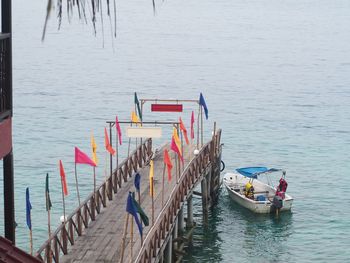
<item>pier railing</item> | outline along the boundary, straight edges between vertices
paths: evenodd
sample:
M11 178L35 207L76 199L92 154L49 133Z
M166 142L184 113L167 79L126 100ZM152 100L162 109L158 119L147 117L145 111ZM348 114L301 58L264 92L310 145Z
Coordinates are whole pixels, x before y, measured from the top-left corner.
M179 210L187 195L199 182L201 177L207 169L211 169L211 165L217 161L217 158L221 151L221 146L220 142L221 136L221 130L218 130L213 136L212 140L203 146L198 155L195 156L184 170L180 178L178 183L171 193L169 198L146 237L139 253L135 261L143 263L152 262L152 258L156 257L161 247L164 240L167 236L168 232L171 231L172 224Z
M107 200L113 200L113 192L115 193L122 187L122 183L127 181L134 173L146 163L147 163L152 155L152 139L147 139L126 159L121 163L118 166L110 176L97 188L95 193L90 194L86 200L71 214L67 218L65 223L62 223L46 242L40 247L35 256L44 262L54 262L59 263L60 255L68 253L68 247L74 245L75 239L83 234L85 229L88 228L90 223L96 219L96 215L101 212L101 207L107 207Z

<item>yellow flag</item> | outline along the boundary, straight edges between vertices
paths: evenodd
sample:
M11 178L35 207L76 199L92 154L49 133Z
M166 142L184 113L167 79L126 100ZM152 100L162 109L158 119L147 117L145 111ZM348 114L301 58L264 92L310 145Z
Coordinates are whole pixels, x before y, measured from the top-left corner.
M140 121L138 117L134 111L132 111L131 116L131 120L133 123L137 123L137 127L138 126Z
M180 152L181 155L182 153L182 151L181 142L178 135L177 130L175 127L173 130L173 137L176 144Z
M91 134L91 139L92 155L92 159L96 165L98 164L98 160L96 152L97 148L97 147L93 134Z
M154 195L154 186L153 188L154 184L154 167L153 160L151 160L150 163L149 179L150 181L150 196L153 197Z

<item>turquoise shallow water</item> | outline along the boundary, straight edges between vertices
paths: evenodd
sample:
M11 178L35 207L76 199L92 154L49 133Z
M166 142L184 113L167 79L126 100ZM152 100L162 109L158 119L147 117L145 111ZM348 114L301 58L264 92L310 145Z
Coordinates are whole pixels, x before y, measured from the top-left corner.
M223 130L223 157L227 172L241 166L262 165L281 167L287 170L288 191L295 198L292 213L283 214L279 220L269 216L256 216L232 204L225 190L221 192L219 205L211 211L209 227L203 231L198 201L196 220L199 227L195 230L193 254L185 258L187 262L350 262L349 191L350 101L350 33L350 2L345 0L251 1L167 1L158 3L157 15L153 16L152 5L146 1L118 1L118 38L113 42L116 50L113 54L108 25L105 25L105 49L100 34L94 39L91 28L73 19L71 26L64 18L62 31L57 32L55 19L50 20L47 38L43 44L40 40L46 1L23 2L15 0L13 18L14 36L14 149L15 163L17 240L20 247L28 250L28 233L25 223L25 187L31 187L34 239L36 249L46 238L46 218L44 200L44 180L46 172L51 173L52 221L57 223L61 212L59 179L57 163L60 158L64 161L70 192L67 202L69 212L77 205L73 177L73 147L77 146L88 152L90 135L92 129L99 144L100 161L104 163L103 144L104 120L113 120L116 113L124 119L129 117L133 104L132 92L138 91L139 97L194 98L202 91L206 97L210 118L205 124L205 130L211 129L214 119ZM91 170L79 166L80 189L83 197L92 190ZM98 181L104 178L103 164L98 170ZM189 121L188 109L183 119ZM163 114L164 119L177 119ZM150 121L155 115L146 115ZM0 206L2 214L3 197Z

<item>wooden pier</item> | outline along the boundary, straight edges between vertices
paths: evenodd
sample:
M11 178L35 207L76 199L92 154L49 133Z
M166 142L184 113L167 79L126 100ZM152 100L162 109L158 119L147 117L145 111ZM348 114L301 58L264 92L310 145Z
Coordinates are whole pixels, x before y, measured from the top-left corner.
M164 172L163 149L169 149L169 144L165 144L159 149L152 149L152 139L145 140L127 159L120 163L103 184L98 187L67 219L40 248L35 256L44 262L170 262L180 262L183 255L184 241L189 241L194 226L192 196L197 185L201 185L201 192L194 192L202 197L203 219L207 220L209 207L216 201L220 183L221 143L221 130L216 130L214 125L214 132L211 140L200 147L198 154L193 154L194 147L183 146L184 163L178 162L173 166L172 181L164 180L164 197L162 190ZM126 202L129 191L134 191L134 176L137 171L141 176L141 206L149 217L150 225L144 228L143 241L139 234L135 223L131 228L126 222L127 215L126 208ZM152 200L149 194L149 164L151 157L154 163L154 221L152 225ZM128 231L125 241L125 248L123 252L122 247L125 225ZM184 220L184 210L187 206L187 218ZM175 153L170 155L175 160ZM123 260L120 259L123 253Z

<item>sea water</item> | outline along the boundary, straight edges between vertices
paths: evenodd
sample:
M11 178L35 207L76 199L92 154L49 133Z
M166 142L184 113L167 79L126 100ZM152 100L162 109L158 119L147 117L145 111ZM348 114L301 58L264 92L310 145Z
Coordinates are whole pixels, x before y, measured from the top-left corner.
M17 245L28 251L28 232L25 221L25 188L29 186L31 195L34 245L36 250L47 238L47 223L44 194L46 172L50 173L50 187L52 203L52 229L58 225L62 210L58 161L62 160L66 170L69 192L67 199L67 213L77 206L74 178L74 145L90 154L90 136L93 131L98 145L99 162L98 183L104 181L106 161L103 146L103 130L106 120L114 120L116 114L121 119L128 120L133 107L133 92L137 90L139 98L175 98L196 99L202 91L209 109L209 119L204 121L205 137L209 139L214 120L222 130L223 158L228 172L238 167L259 165L281 168L287 170L288 191L295 199L291 213L282 213L279 218L270 215L258 216L233 204L225 190L221 190L219 202L210 212L208 226L202 226L200 200L195 200L195 220L197 224L192 245L184 262L350 262L350 204L349 176L350 116L350 2L346 0L285 0L157 1L155 15L150 1L117 1L117 38L112 40L110 26L114 21L104 17L103 32L101 22L97 22L97 34L95 38L88 11L88 24L78 20L77 13L73 14L70 24L64 15L60 32L53 12L51 16L45 41L41 43L41 34L45 16L46 0L34 1L13 0L13 71L14 105L13 132L15 175L16 229ZM80 194L84 200L93 188L91 167L78 166ZM150 114L148 105L145 109L145 120L176 120L180 115ZM187 103L182 117L188 127L192 105ZM125 158L127 141L125 137L120 154ZM169 130L163 138L154 142L159 145L168 138ZM1 187L0 209L3 214L3 191Z

